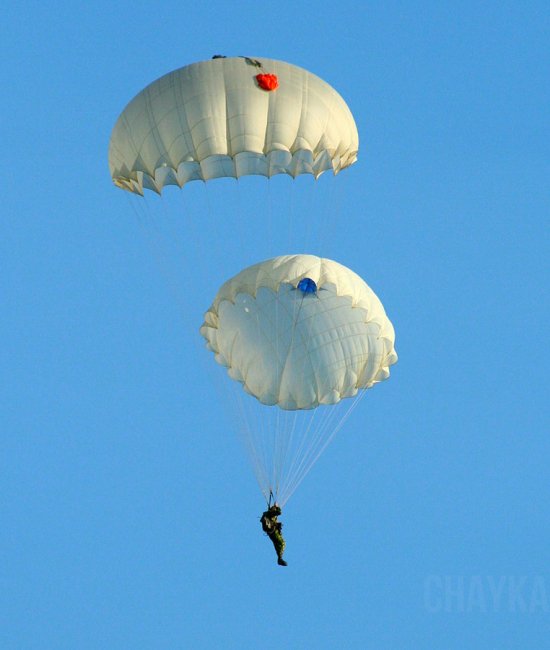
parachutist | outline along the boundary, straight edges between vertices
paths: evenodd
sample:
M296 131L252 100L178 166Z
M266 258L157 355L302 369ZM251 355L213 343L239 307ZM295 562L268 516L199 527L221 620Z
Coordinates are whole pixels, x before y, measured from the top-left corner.
M277 517L281 515L282 511L279 505L275 503L263 513L260 521L264 532L268 535L272 542L276 551L278 564L282 566L287 566L287 562L282 558L286 544L286 543L282 535L282 523L277 521Z
M244 56L241 56L241 58L244 58L246 63L255 67L261 68L262 64L259 60Z

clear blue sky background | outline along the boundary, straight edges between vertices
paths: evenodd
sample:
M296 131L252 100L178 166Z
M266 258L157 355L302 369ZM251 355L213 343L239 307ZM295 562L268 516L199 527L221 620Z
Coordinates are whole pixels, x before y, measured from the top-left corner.
M248 3L211 1L201 3L99 2L13 2L1 21L1 211L0 646L4 649L324 648L529 650L550 647L550 532L548 404L548 226L550 207L550 7L547 2L308 2ZM294 496L285 512L288 569L280 570L257 522L263 503L218 391L214 366L197 331L219 283L267 255L289 253L278 218L329 233L306 251L333 257L360 273L376 289L395 325L400 359L389 381L373 389ZM179 230L179 258L169 238L140 223L128 198L111 184L106 161L109 133L121 109L141 88L165 72L216 53L268 56L302 65L336 86L356 116L361 140L359 163L335 178L324 177L315 187L304 179L249 180L191 185L166 200ZM492 598L491 584L504 583L501 600ZM149 216L161 208L150 198Z

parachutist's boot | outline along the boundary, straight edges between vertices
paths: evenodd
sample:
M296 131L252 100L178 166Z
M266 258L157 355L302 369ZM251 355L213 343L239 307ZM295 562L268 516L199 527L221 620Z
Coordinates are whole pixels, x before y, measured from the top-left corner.
M281 557L279 557L278 560L278 565L282 566L286 566L288 565L286 561Z

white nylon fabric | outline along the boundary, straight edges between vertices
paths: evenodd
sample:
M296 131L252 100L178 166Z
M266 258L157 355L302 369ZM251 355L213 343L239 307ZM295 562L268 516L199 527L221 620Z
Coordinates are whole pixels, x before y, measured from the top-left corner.
M242 57L227 57L191 64L165 75L148 86L131 101L119 117L112 132L109 149L109 166L114 183L120 188L139 194L146 188L160 193L165 184L182 186L189 181L248 175L312 174L316 177L330 168L335 174L356 161L358 146L358 133L352 114L342 97L322 79L297 66L269 59L260 59L261 69ZM279 86L275 91L267 92L258 86L255 77L259 73L277 74Z
M344 398L355 396L360 388L368 388L389 377L389 366L397 361L394 330L379 299L363 280L351 270L336 262L310 255L294 255L274 258L247 268L222 286L206 315L200 331L207 341L207 347L215 353L216 361L227 368L230 377L242 383L245 390L265 405L275 405L286 410L312 409L322 404L335 404ZM317 292L308 294L296 288L302 278L310 278L317 284Z

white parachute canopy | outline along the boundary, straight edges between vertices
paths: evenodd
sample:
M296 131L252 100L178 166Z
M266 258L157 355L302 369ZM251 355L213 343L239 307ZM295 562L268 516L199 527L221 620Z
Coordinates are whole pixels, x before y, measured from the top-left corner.
M357 400L350 400L389 376L389 366L398 361L394 346L394 330L379 299L358 275L339 263L310 255L293 255L274 258L247 268L223 285L206 315L201 331L218 363L224 366L238 388L244 435L259 484L267 500L272 495L283 505L330 441ZM348 408L342 410L339 404L348 402ZM240 390L239 382L250 397Z
M248 175L312 174L316 177L330 168L335 174L356 161L358 146L358 133L352 114L342 97L328 84L318 77L299 67L275 60L243 57L223 57L188 65L163 76L142 90L126 107L115 124L109 145L109 166L114 183L120 188L139 194L146 188L159 192L168 184L182 186L189 181Z

